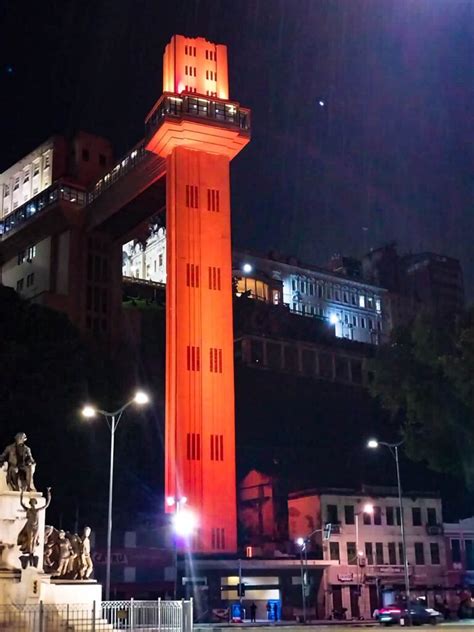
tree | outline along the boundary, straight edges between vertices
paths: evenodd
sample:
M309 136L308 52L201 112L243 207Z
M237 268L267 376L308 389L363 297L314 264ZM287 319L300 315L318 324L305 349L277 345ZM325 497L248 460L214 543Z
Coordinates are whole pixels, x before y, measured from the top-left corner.
M426 462L433 470L463 476L469 488L474 488L474 313L468 312L456 322L440 320L426 313L420 313L411 325L395 331L390 344L381 348L372 363L374 377L371 388L372 392L400 423L401 431L406 441L406 452L410 459Z

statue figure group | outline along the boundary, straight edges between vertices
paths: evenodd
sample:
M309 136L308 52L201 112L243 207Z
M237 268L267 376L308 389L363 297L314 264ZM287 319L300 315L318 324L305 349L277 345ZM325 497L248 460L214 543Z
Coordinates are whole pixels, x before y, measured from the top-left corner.
M78 579L85 580L89 579L93 571L93 565L91 556L90 537L91 529L86 525L81 536L60 530L56 529L50 525L45 527L44 556L43 568L46 573L50 574L54 577L60 577L66 579Z
M27 438L25 433L21 432L15 435L15 442L7 446L0 456L0 467L7 463L6 480L10 491L20 491L20 504L26 513L26 522L18 535L17 542L21 552L20 560L23 568L29 566L38 567L38 556L34 554L39 544L40 526L39 513L49 507L51 500L51 488L47 488L47 498L44 506L37 506L36 498L30 498L28 505L24 503L24 492L36 492L33 480L36 464L33 458L30 448L25 445ZM44 571L54 576L69 579L89 579L93 571L90 542L91 527L86 526L81 536L56 529L52 526L46 526L44 541Z

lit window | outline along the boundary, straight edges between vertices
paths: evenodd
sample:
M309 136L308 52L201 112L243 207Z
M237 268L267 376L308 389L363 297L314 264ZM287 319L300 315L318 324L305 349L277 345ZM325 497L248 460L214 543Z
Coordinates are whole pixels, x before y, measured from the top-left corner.
M359 307L364 308L365 308L365 296L363 295L359 295Z
M381 313L381 303L380 299L376 299L375 302L375 308L377 313Z

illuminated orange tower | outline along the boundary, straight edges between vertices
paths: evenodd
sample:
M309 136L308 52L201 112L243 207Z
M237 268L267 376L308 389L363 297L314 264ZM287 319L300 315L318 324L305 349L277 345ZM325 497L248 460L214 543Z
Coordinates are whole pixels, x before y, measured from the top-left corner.
M250 113L228 98L227 48L199 38L193 39L175 35L165 49L163 69L163 95L147 117L147 149L167 159L167 201L166 396L166 460L165 491L167 497L187 498L186 506L197 515L199 527L193 546L194 551L206 553L236 552L236 503L231 248L230 186L229 162L250 140Z

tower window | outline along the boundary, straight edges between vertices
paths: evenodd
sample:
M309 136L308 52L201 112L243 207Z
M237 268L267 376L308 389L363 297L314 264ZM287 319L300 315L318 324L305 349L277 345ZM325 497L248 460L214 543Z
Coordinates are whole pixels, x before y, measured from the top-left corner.
M200 460L201 456L201 438L199 433L187 433L187 441L186 445L187 459L190 460Z
M207 211L220 212L220 201L219 190L213 189L207 189Z
M200 286L199 269L198 265L188 263L186 267L186 283L188 287L192 287L197 288Z
M198 187L195 185L186 185L186 206L189 208L198 208L199 204Z
M223 435L218 435L212 434L210 437L210 442L211 460L216 461L224 461L224 452Z
M187 346L187 369L191 371L200 371L200 348L195 346Z
M221 290L221 271L219 267L208 267L209 277L209 289L214 290Z
M214 348L210 348L210 372L217 373L222 373L222 349Z
M211 547L217 550L221 550L225 548L225 532L224 528L213 528L211 536Z

